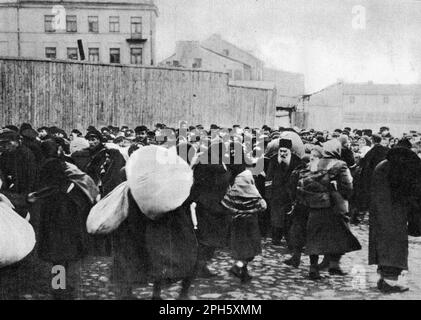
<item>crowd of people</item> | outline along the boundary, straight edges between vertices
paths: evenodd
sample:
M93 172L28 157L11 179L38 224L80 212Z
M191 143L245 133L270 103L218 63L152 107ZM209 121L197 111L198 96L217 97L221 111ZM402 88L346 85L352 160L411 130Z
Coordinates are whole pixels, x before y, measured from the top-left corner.
M154 283L153 298L159 299L161 290L167 282L182 280L181 299L187 299L189 287L196 278L216 276L207 266L219 248L229 248L235 262L228 272L245 284L250 281L249 264L261 251L262 238L268 238L273 246L288 246L291 256L283 261L288 267L298 268L304 253L310 258L309 279L321 280L320 271L327 269L330 275L342 276L347 274L339 265L343 254L362 249L358 239L352 234L349 224L360 224L369 216L369 264L377 265L379 274L378 289L385 293L407 291L398 281L401 272L408 269L408 235L421 237L421 134L414 131L394 138L386 126L377 131L346 128L329 131L306 130L297 128L252 128L235 125L227 129L214 124L208 129L201 125L192 126L182 121L177 129L158 123L153 129L143 125L134 128L109 126L98 129L92 126L88 127L85 134L75 128L69 134L57 127L43 127L36 129L26 122L20 126L8 125L0 130L0 192L10 200L18 213L32 224L37 235L36 256L52 264L65 266L68 279L67 290L52 290L55 299L74 299L78 293L81 262L86 256L113 256L112 281L116 283L118 298L133 299L133 287L150 282ZM194 182L189 196L181 206L163 218L153 221L143 214L130 192L128 198L128 218L110 235L89 235L86 231L86 219L93 205L108 195L127 178L124 168L131 155L147 146L175 147L179 156L185 160L193 172ZM191 219L193 210L196 218Z

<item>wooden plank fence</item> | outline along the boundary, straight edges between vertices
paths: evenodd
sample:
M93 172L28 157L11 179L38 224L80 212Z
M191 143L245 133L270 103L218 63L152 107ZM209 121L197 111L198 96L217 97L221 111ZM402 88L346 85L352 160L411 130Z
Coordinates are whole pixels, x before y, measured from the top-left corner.
M84 131L90 124L98 127L109 125L134 127L141 124L153 126L157 121L177 128L179 121L186 120L190 124L201 124L207 127L214 123L224 127L239 124L243 126L260 127L264 124L274 125L276 92L273 90L228 86L228 74L205 71L155 67L111 65L79 62L0 57L0 125L13 124L18 125L24 122L29 122L35 127L55 125L69 131L74 128Z

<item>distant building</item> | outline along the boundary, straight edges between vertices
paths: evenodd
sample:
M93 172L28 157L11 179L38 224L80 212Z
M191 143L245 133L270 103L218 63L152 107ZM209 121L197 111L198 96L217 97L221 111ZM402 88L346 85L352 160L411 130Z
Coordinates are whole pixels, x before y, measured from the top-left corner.
M161 62L160 66L166 66L187 68L194 69L202 69L227 73L229 77L230 84L237 86L265 89L276 89L277 96L276 103L277 108L275 126L290 126L292 121L293 113L300 97L304 94L304 75L264 67L264 62L246 51L222 39L220 35L214 35L203 41L178 41L176 44L176 49L174 54Z
M104 63L138 64L155 65L155 54L156 20L158 9L152 0L64 0L0 0L0 56L16 56L36 58L64 59L75 60L80 59L77 40L81 39L84 48L85 60Z
M171 56L160 63L160 65L189 68L195 68L228 73L231 80L263 80L263 62L249 53L224 40L218 35L214 35L202 42L196 41L176 41L176 52Z
M371 82L365 83L351 83L339 82L306 97L304 104L304 117L305 127L323 130L325 129L330 130L347 127L362 129L372 129L375 133L381 126L386 126L390 127L392 134L399 135L412 130L421 131L421 85L417 84L411 85L379 84L375 84Z

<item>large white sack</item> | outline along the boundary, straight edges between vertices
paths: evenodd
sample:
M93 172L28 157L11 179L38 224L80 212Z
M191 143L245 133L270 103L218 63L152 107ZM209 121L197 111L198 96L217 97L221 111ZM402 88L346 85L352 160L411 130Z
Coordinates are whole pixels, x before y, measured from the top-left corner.
M158 146L146 146L134 152L129 159L126 165L126 173L129 186L134 199L143 213L151 219L158 219L164 214L181 206L188 197L193 183L193 173L189 165L182 158L178 156L175 147L168 149Z
M10 202L5 201L3 197L0 197L0 268L19 262L27 256L34 248L36 242L35 233L31 225L23 218L12 209Z
M86 222L87 230L89 234L109 234L118 228L123 221L127 218L129 205L128 194L129 189L127 183L128 182L123 182L104 198L102 199L91 209Z

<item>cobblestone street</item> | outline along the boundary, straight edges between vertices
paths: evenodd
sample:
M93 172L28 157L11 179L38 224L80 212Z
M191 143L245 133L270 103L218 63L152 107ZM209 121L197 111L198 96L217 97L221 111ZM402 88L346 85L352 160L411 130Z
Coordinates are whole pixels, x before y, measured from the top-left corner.
M239 280L229 275L227 271L233 262L228 251L218 251L209 268L219 276L209 279L196 279L191 290L191 298L197 300L245 300L249 299L264 300L297 300L301 299L310 300L335 299L359 300L394 299L421 299L421 238L410 238L409 266L410 270L399 280L411 287L407 293L387 295L380 294L376 287L377 277L375 266L367 266L368 227L366 224L351 228L363 246L363 250L347 254L342 260L342 268L349 274L345 277L331 276L326 272L322 273L323 279L316 282L307 279L309 264L308 256L303 256L301 266L297 269L284 265L282 261L289 257L284 247L273 247L268 240L263 241L263 253L250 264L250 273L253 277L251 283L242 286ZM89 258L84 264L82 270L82 286L81 299L116 299L113 287L109 280L111 265L111 258ZM176 299L181 285L176 284L164 289L162 297L166 299ZM135 293L138 298L145 299L151 298L152 285L142 288L136 288ZM50 295L41 293L35 288L33 292L20 296L24 299L50 299Z

